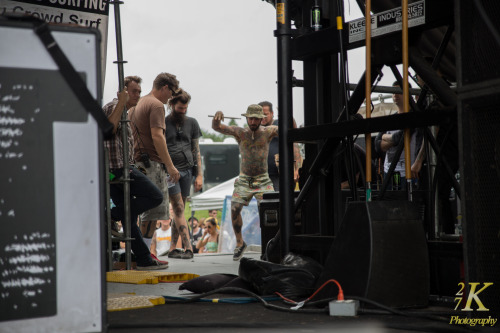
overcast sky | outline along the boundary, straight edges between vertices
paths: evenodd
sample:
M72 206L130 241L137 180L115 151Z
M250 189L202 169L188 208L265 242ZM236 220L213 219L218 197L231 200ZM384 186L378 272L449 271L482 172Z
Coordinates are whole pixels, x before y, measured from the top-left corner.
M211 131L211 119L207 115L212 115L218 110L222 110L226 116L238 116L246 111L247 105L267 100L277 106L277 68L276 39L272 33L276 28L276 12L273 6L261 0L151 0L144 1L126 0L120 8L122 41L123 45L124 71L124 75L139 75L143 80L142 86L143 96L150 92L154 78L161 72L168 72L176 75L182 87L191 94L192 98L187 114L197 119L203 129ZM118 85L117 65L112 62L117 60L114 23L114 9L111 5L109 25L106 73L103 102L106 103L116 96ZM356 83L364 69L364 51L360 49L349 55L350 81ZM294 117L299 125L303 123L303 101L301 88L294 88ZM346 20L360 17L360 12L353 0ZM301 62L293 62L294 76L299 79L303 79ZM238 125L243 125L243 120L238 120Z

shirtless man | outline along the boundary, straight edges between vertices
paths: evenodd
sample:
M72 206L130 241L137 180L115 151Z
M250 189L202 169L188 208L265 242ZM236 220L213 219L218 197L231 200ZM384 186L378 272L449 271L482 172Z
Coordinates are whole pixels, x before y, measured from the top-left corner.
M278 135L278 127L274 126L260 127L264 114L261 106L252 103L248 108L246 113L241 115L247 118L248 127L244 128L233 126L227 126L220 123L224 120L224 114L218 110L213 119L212 128L222 134L234 136L239 145L242 161L240 167L240 174L235 183L231 203L231 217L233 228L236 238L236 247L234 251L233 260L237 261L241 258L247 246L243 239L241 231L243 223L241 215L241 211L243 207L248 205L254 195L259 204L262 199L263 193L273 191L273 186L268 174L267 158L268 154L270 141Z

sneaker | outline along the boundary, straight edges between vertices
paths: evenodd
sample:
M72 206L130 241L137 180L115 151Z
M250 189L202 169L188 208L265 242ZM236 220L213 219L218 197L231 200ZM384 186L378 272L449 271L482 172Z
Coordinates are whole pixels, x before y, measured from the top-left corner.
M150 262L146 264L140 264L142 265L137 264L137 270L141 271L158 270L164 269L168 268L168 263L166 264L164 264L159 261L155 259L152 259L151 262Z
M192 259L193 257L193 252L190 250L186 250L185 252L181 254L181 259Z
M159 253L158 252L158 256L167 256L170 251L169 249L163 252Z
M169 258L181 259L183 254L182 250L178 249L176 249L174 250L169 252L168 257Z
M245 242L242 243L244 244L240 247L236 247L234 251L233 258L234 261L236 261L240 260L243 255L244 251L246 250L247 246Z
M159 259L153 254L151 253L150 255L152 259L156 260L161 263L163 264L167 264L168 266L168 261L164 261Z

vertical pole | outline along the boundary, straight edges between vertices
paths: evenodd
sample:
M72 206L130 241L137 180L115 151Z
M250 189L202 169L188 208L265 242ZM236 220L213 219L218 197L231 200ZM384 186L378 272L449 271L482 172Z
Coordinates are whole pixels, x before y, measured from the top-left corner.
M408 0L402 0L402 53L403 75L403 91L404 111L405 113L409 112L409 100L410 96L409 94L408 71L409 64L408 47ZM410 145L411 137L409 128L404 129L404 139L405 161L405 174L407 185L408 200L413 202L412 194L413 190L412 186L411 163L411 150Z
M110 187L109 170L109 151L106 146L104 149L104 156L106 176L106 185L105 189L106 193L105 195L106 201L105 208L106 206L106 218L107 224L106 222L107 234L107 261L108 259L107 271L113 271L112 245L111 223L110 200L110 190L109 185Z
M279 120L278 124L279 128L279 148L280 162L279 166L280 190L280 206L279 210L280 222L281 250L282 257L289 252L289 239L291 227L290 227L293 222L293 210L294 206L293 197L293 143L289 142L288 137L288 130L293 127L292 90L292 72L291 53L290 49L291 43L291 22L289 12L289 0L276 0L277 20L277 30L276 34L277 38L278 76L278 104Z
M341 73L341 84L343 92L344 102L345 107L346 121L350 121L351 117L349 107L349 95L347 87L347 79L346 52L344 48L343 35L343 22L342 18L343 12L342 0L337 0L337 6L338 10L336 19L339 36L339 49ZM354 201L358 201L358 194L356 184L356 175L354 167L353 148L354 147L352 135L348 135L347 138L347 149L346 159L348 159L347 167L348 165L347 173L350 184L351 195L352 195Z
M366 109L366 117L367 119L371 118L371 89L372 85L371 74L372 74L371 67L371 0L366 0L365 17L365 21L366 35L365 39L366 53L365 58L366 58L365 81ZM371 162L372 158L371 149L371 133L365 133L366 159L366 168L365 172L366 176L366 201L370 202L372 200L371 195L371 183L372 179L371 168Z
M128 120L125 106L122 114L121 121L121 127L123 154L123 174L122 179L123 183L124 203L124 221L122 221L124 233L124 237L128 240L125 242L126 264L126 269L131 270L131 245L129 240L131 237L131 223L137 223L137 221L130 221L130 199L129 156L128 152L129 148L128 141ZM122 2L117 0L113 1L115 18L116 48L117 46L117 61L113 62L116 63L118 68L119 90L121 92L124 88L123 54L122 47L121 30L120 9L119 7Z

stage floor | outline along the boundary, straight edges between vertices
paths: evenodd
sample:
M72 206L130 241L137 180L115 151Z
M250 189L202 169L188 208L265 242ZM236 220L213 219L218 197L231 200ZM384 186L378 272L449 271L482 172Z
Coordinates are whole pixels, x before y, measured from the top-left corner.
M360 314L355 317L333 317L326 313L305 313L280 311L266 308L261 302L240 304L201 302L184 304L167 304L141 309L107 312L108 332L172 332L283 332L358 332L362 333L395 332L455 332L466 331L463 326L450 324L448 315L448 321L439 321L395 315L379 314ZM217 255L197 255L191 260L160 258L169 261L169 267L165 272L187 273L202 275L218 273L238 274L239 262L232 261L232 255L225 254ZM108 283L107 288L108 296L126 293L133 293L137 295L175 296L188 297L196 294L178 289L181 282L150 284ZM453 311L453 305L449 308L437 307L415 310L424 312ZM256 259L260 258L260 252L248 252L243 256ZM247 297L247 295L219 295L219 298ZM291 307L280 301L273 301L272 304L285 307ZM475 330L484 331L481 327L475 326ZM485 332L492 332L492 329L484 329Z

